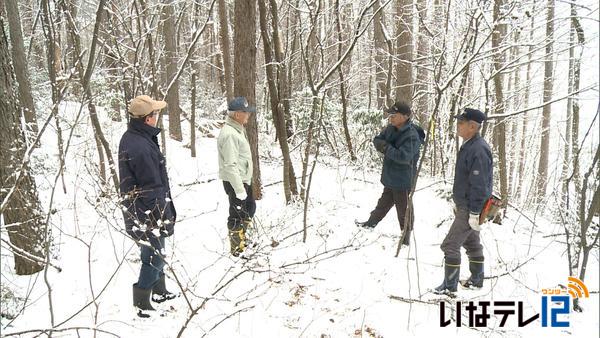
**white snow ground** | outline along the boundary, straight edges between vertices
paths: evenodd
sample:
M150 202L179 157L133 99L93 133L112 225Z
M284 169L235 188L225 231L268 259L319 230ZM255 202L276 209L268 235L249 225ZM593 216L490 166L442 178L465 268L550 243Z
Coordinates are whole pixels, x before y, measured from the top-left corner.
M227 206L221 182L217 179L216 138L197 139L198 156L192 159L183 144L168 139L167 153L169 174L179 217L174 237L168 239L169 260L187 296L162 305L167 315L150 319L136 318L131 305L131 284L136 281L139 268L138 248L123 233L120 212L113 201L99 196L92 132L84 112L69 150L65 176L67 195L59 183L53 207L57 211L52 217L55 248L53 262L63 270L48 269L48 280L52 288L53 323L60 329L80 327L85 329L61 331L54 336L92 336L93 332L84 328L99 328L98 337L110 336L109 332L122 337L176 337L185 323L184 337L373 337L497 336L592 337L599 333L598 252L593 251L585 284L595 293L580 302L586 311L559 317L570 320L570 328L542 328L539 320L523 328L516 327L516 316L511 316L505 329L498 327L500 317L493 314L487 328L439 327L439 305L419 302L433 299L427 290L439 284L443 276L441 243L451 223L452 207L446 199L451 186L426 177L420 178L414 202L416 217L411 246L394 257L400 231L393 209L374 231L359 230L353 220L366 218L380 194L379 172L348 166L317 166L312 187L307 242L302 242L302 205L285 206L281 184L268 185L281 179L281 166L278 159L265 158L261 165L265 197L258 202L254 239L260 244L250 260L229 257L225 223ZM460 299L524 301L526 316L541 312L541 289L567 283L567 266L561 225L526 212L528 218L511 208L503 225L489 224L481 232L485 249L487 277L484 290L459 292ZM2 254L2 284L20 297L28 297L27 307L15 320L1 319L2 334L52 327L47 289L41 272L34 276L14 276L12 258L5 250ZM36 151L36 177L43 205L47 208L57 165L55 133L51 131L44 136L42 151ZM125 124L104 121L103 126L115 154ZM175 292L178 288L172 273L168 273L168 287ZM76 116L77 104L63 106L65 113ZM462 277L468 277L467 258L463 255ZM16 314L19 310L4 302L2 307ZM204 303L189 322L190 308L196 309ZM265 153L278 153L275 145ZM297 174L302 169L295 163ZM272 248L272 240L280 243ZM411 303L400 298L416 300Z

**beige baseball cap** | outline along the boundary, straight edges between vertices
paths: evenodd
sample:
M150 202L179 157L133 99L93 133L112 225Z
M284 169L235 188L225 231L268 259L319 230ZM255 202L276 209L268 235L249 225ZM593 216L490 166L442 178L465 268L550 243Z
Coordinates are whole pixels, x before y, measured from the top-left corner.
M136 117L142 117L147 115L156 110L160 110L166 107L167 103L164 101L159 101L153 100L150 96L146 95L140 95L131 100L128 110L130 114Z

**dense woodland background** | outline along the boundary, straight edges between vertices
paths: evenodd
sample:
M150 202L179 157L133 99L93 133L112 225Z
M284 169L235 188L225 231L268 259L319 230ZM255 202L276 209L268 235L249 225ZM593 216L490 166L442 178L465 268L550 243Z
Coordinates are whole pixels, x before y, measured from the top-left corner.
M198 137L214 137L212 130L222 122L226 99L242 95L259 108L247 127L254 157L254 193L260 200L264 178L260 171L262 161L281 165L280 176L269 181L281 181L285 203L303 205L305 216L310 210L311 181L315 166L344 164L377 169L380 163L370 141L381 126L384 108L399 99L411 103L415 121L428 131L419 166L420 175L451 183L455 155L460 144L452 116L466 107L480 108L489 115L482 133L492 146L495 159L495 189L507 206L545 215L564 225L563 239L571 274L585 280L589 256L598 250L600 199L600 171L598 77L598 5L597 1L425 0L285 0L281 1L85 0L1 0L0 5L0 159L2 231L2 258L14 257L16 274L27 275L53 268L53 239L53 197L67 191L62 174L73 131L59 107L69 101L82 104L75 121L91 125L97 153L88 155L99 198L117 209L116 149L106 137L102 122L110 117L114 124L127 124L126 104L137 95L145 94L168 101L168 111L161 117L163 152L168 152L167 137L189 148L189 157L202 156L202 149L195 148ZM46 131L54 130L59 154L55 171L36 170L35 154ZM41 203L35 181L36 173L55 180ZM494 221L501 223L505 210Z

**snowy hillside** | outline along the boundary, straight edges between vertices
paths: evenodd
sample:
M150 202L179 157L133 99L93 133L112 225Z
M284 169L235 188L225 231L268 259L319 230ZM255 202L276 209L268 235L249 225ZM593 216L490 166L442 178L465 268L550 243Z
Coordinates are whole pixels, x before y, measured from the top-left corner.
M131 286L136 280L139 267L139 248L124 235L122 219L115 196L102 196L96 178L97 174L95 144L85 111L77 122L78 105L62 105L64 124L79 123L70 142L64 175L66 195L60 182L55 190L51 220L54 243L51 262L62 270L50 268L47 275L17 276L11 273L13 261L8 252L2 252L2 285L9 287L21 301L3 300L1 312L14 314L17 319L1 318L2 335L27 331L23 336L45 336L41 330L57 325L55 336L186 337L437 337L515 337L592 337L598 335L599 322L598 273L598 251L593 252L586 281L591 297L580 301L585 312L560 317L570 321L570 328L541 327L540 319L523 328L518 328L515 314L509 318L505 327L499 327L500 316L493 315L485 328L467 328L468 318L463 310L463 328L440 327L439 297L427 291L441 282L443 275L443 254L439 247L452 221L451 184L421 175L414 201L416 218L411 244L395 256L400 230L393 210L373 231L356 228L354 220L367 218L382 190L378 171L349 165L320 163L315 170L308 216L307 243L302 242L303 204L285 205L280 181L282 164L265 149L261 167L265 197L259 202L251 239L255 242L246 259L230 257L226 228L227 202L221 181L217 179L216 139L205 137L197 140L198 157L190 159L188 147L169 139L167 146L168 169L178 215L175 235L167 240L168 288L183 294L173 301L161 304L163 315L148 319L137 318L132 306ZM568 273L562 224L536 216L531 210L521 212L511 207L502 225L487 223L481 233L486 261L486 280L482 291L459 290L457 299L445 300L452 305L456 301L523 301L526 318L541 312L541 290L567 284ZM33 165L43 205L49 205L54 179L57 151L55 133L46 133ZM125 127L124 123L104 121L103 126L114 150ZM468 262L463 254L462 277L468 277ZM16 307L27 297L26 311Z

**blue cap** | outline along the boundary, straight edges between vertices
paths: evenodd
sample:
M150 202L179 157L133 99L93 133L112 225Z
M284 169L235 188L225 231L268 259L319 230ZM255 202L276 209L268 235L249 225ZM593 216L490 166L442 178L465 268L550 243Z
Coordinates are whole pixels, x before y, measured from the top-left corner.
M473 121L478 123L480 124L487 119L486 114L476 109L469 108L465 108L463 113L451 117L461 120Z
M235 97L235 98L228 102L228 111L241 111L245 112L254 113L256 112L256 108L254 106L250 106L246 98L244 97Z

